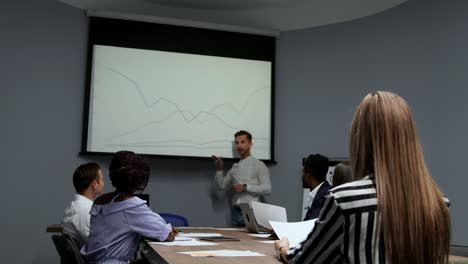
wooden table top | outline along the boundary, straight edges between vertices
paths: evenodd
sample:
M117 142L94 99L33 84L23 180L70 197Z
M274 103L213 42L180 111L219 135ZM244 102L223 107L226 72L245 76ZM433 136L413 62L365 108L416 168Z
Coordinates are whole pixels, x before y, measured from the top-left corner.
M468 263L468 257L456 256L451 255L450 257L449 255L449 262L452 263Z
M280 263L272 244L262 243L259 241L267 241L272 239L264 238L259 238L249 235L246 230L241 229L237 230L221 230L209 228L205 229L195 228L192 229L188 228L181 231L187 233L219 233L225 236L239 238L241 241L219 242L213 242L219 245L213 246L193 246L189 247L183 246L168 246L152 244L145 242L142 248L142 252L148 259L150 263L167 264L177 263L178 264L192 264L196 263L217 264L223 263L232 264L248 264L252 263L271 264L276 264ZM234 250L246 250L260 253L266 255L261 257L193 257L189 255L181 254L176 252L192 251L223 250L221 249ZM457 256L450 256L448 260L452 263L468 263L468 258Z
M204 263L208 264L215 263L227 263L238 264L242 263L247 264L252 263L259 264L257 263L267 264L272 263L276 264L280 263L276 255L273 244L262 243L258 241L267 241L272 239L264 238L259 238L248 235L247 231L243 230L234 231L228 230L206 229L184 229L183 232L189 233L219 233L227 237L233 237L241 239L238 241L214 242L219 245L211 246L193 246L189 247L183 246L172 246L158 245L145 243L142 250L143 254L147 257L150 263L174 263L181 264ZM204 251L206 250L236 250L251 251L263 254L266 256L250 257L193 257L189 255L181 254L176 252L191 251Z

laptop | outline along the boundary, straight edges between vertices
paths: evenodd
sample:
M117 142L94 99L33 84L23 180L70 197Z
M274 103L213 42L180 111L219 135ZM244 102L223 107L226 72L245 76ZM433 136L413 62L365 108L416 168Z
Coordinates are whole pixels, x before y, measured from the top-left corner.
M255 216L255 220L259 225L271 230L272 228L270 221L283 222L287 222L287 217L286 208L275 205L264 203L252 201L250 204L252 210Z
M240 206L242 213L243 218L248 232L255 233L265 233L269 231L265 228L259 225L258 224L256 220L252 209L249 203L242 203L238 206Z

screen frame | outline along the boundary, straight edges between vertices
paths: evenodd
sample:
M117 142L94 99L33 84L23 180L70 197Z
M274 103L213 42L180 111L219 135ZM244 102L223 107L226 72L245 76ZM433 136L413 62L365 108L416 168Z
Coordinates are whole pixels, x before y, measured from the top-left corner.
M85 84L85 91L83 113L82 142L79 155L92 156L113 156L112 152L87 151L88 139L88 132L90 117L90 103L94 45L102 45L183 53L267 61L271 62L270 135L270 159L260 159L268 164L276 164L275 157L275 101L276 37L249 34L171 25L97 17L90 17ZM211 157L152 154L142 154L143 156L168 159L211 160ZM222 158L226 160L238 160L238 158Z

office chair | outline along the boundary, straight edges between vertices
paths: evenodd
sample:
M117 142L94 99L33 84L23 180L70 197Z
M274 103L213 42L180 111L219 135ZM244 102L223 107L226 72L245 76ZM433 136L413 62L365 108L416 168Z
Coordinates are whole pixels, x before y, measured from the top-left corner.
M52 239L57 250L61 258L61 264L85 264L85 263L80 253L80 251L76 243L72 237L67 234L63 234L61 235L52 235Z
M185 217L173 214L165 213L159 213L160 216L168 223L175 227L185 227L189 226L187 218Z

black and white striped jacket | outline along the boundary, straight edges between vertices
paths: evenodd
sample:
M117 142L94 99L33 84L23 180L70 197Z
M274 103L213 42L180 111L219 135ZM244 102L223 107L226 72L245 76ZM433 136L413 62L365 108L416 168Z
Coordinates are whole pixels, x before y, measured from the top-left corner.
M385 263L385 256L384 241L380 238L376 237L378 233L376 229L377 198L375 185L372 177L367 176L361 180L341 185L331 190L330 194L322 209L320 216L312 232L308 235L307 239L296 248L288 250L287 256L290 263ZM444 197L445 202L449 205L449 201Z

